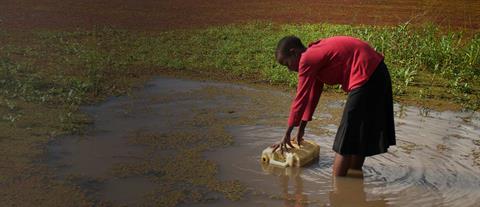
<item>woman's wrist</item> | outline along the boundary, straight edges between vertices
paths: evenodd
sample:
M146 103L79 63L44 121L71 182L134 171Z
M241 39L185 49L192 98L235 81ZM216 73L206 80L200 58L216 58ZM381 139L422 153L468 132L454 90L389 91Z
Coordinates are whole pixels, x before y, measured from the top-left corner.
M287 135L291 134L291 133L293 130L294 126L289 126L287 129L286 133Z

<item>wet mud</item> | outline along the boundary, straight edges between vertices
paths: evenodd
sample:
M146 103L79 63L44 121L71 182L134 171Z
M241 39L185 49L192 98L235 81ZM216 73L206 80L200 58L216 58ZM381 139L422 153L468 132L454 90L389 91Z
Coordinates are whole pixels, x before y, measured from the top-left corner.
M149 31L161 31L175 29L194 28L235 23L242 23L256 20L283 23L324 23L387 25L394 25L408 21L415 23L432 22L441 26L459 28L476 29L480 28L480 3L476 0L449 1L445 0L424 0L420 1L406 0L392 0L388 1L368 0L353 1L349 0L341 1L324 0L320 1L302 0L298 1L278 0L266 0L262 1L250 0L239 1L225 0L198 1L194 0L143 0L139 1L131 0L96 0L72 1L50 0L3 0L0 9L0 27L12 29L37 29L74 30L78 28L91 29L97 26L107 26L116 28Z
M397 145L389 149L389 153L368 158L362 172L351 171L347 178L332 178L333 140L345 101L342 97L323 94L313 120L307 127L306 139L315 140L321 147L319 160L304 168L292 168L284 169L260 164L260 154L264 148L279 141L284 132L292 93L265 87L160 77L128 96L114 97L99 105L85 107L81 109L91 116L94 124L84 134L64 137L49 145L49 164L55 171L59 180L65 180L83 188L99 203L108 205L149 206L153 205L170 206L380 206L473 206L480 201L480 117L479 112L439 112L424 108L395 105Z

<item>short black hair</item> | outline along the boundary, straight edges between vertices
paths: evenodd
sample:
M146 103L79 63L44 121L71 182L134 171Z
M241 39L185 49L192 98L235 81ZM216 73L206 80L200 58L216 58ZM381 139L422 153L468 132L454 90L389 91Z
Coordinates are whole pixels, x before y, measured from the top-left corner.
M279 56L281 55L284 57L289 57L290 55L289 51L291 50L289 49L296 48L301 49L305 48L305 47L299 38L293 35L289 35L291 36L286 36L284 37L278 42L275 54L276 59L278 60Z

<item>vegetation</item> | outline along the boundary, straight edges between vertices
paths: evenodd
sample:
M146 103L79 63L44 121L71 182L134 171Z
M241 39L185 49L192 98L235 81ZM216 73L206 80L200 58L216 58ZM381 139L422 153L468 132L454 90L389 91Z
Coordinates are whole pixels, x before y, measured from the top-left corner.
M232 25L192 31L171 31L152 35L102 28L92 31L62 32L34 32L28 44L3 43L0 60L2 95L9 97L21 97L27 101L78 104L90 98L123 91L128 88L118 84L131 78L156 68L203 70L218 73L223 73L243 79L265 80L273 84L285 84L293 86L297 83L295 75L274 62L273 53L277 41L285 35L293 34L299 36L307 43L317 39L337 35L351 35L367 41L385 55L394 83L394 95L416 97L423 99L445 99L459 103L468 108L478 110L478 99L480 67L480 34L468 35L462 32L445 32L432 25L412 28L407 24L391 27L335 25L327 24L278 25L264 23L253 23L245 25ZM9 32L3 31L0 35L9 36Z
M152 37L148 40L140 40L154 43L141 50L142 53L152 52L153 57L147 59L154 65L163 65L174 68L218 69L225 73L232 73L240 77L253 77L266 80L273 84L287 84L294 87L297 81L295 75L290 73L274 61L273 54L277 41L283 36L293 34L298 36L307 43L322 38L337 35L345 35L354 36L367 41L380 52L384 54L391 73L394 84L394 94L398 96L404 96L418 100L441 99L462 104L466 108L478 110L479 104L479 86L478 78L480 74L480 34L473 35L462 32L445 32L432 25L426 25L419 27L411 27L407 24L391 27L338 25L322 24L284 25L280 26L262 23L240 26L236 25L212 28L193 32L183 33L176 31L166 33L159 37Z

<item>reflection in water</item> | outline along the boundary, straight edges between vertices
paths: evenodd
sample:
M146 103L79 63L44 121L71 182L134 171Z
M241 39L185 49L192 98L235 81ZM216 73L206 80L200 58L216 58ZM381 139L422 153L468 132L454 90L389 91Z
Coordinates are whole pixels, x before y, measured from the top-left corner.
M349 171L346 177L338 177L332 176L332 183L333 187L329 193L329 198L330 206L354 207L371 206L379 207L386 206L386 201L382 200L368 200L364 188L364 179L363 172L358 170L349 170ZM278 177L278 183L282 192L283 206L288 207L304 207L309 206L310 201L308 196L304 191L304 180L301 176L303 172L302 168L288 167L290 168L283 168L261 163L262 169L265 172L271 175Z
M294 167L282 168L270 165L263 163L261 163L263 171L269 174L277 176L279 178L278 182L280 185L279 187L281 188L285 207L304 207L308 206L308 198L306 194L304 194L303 185L303 181L300 175L301 171L301 168ZM293 188L293 193L289 193L289 184L292 180Z

